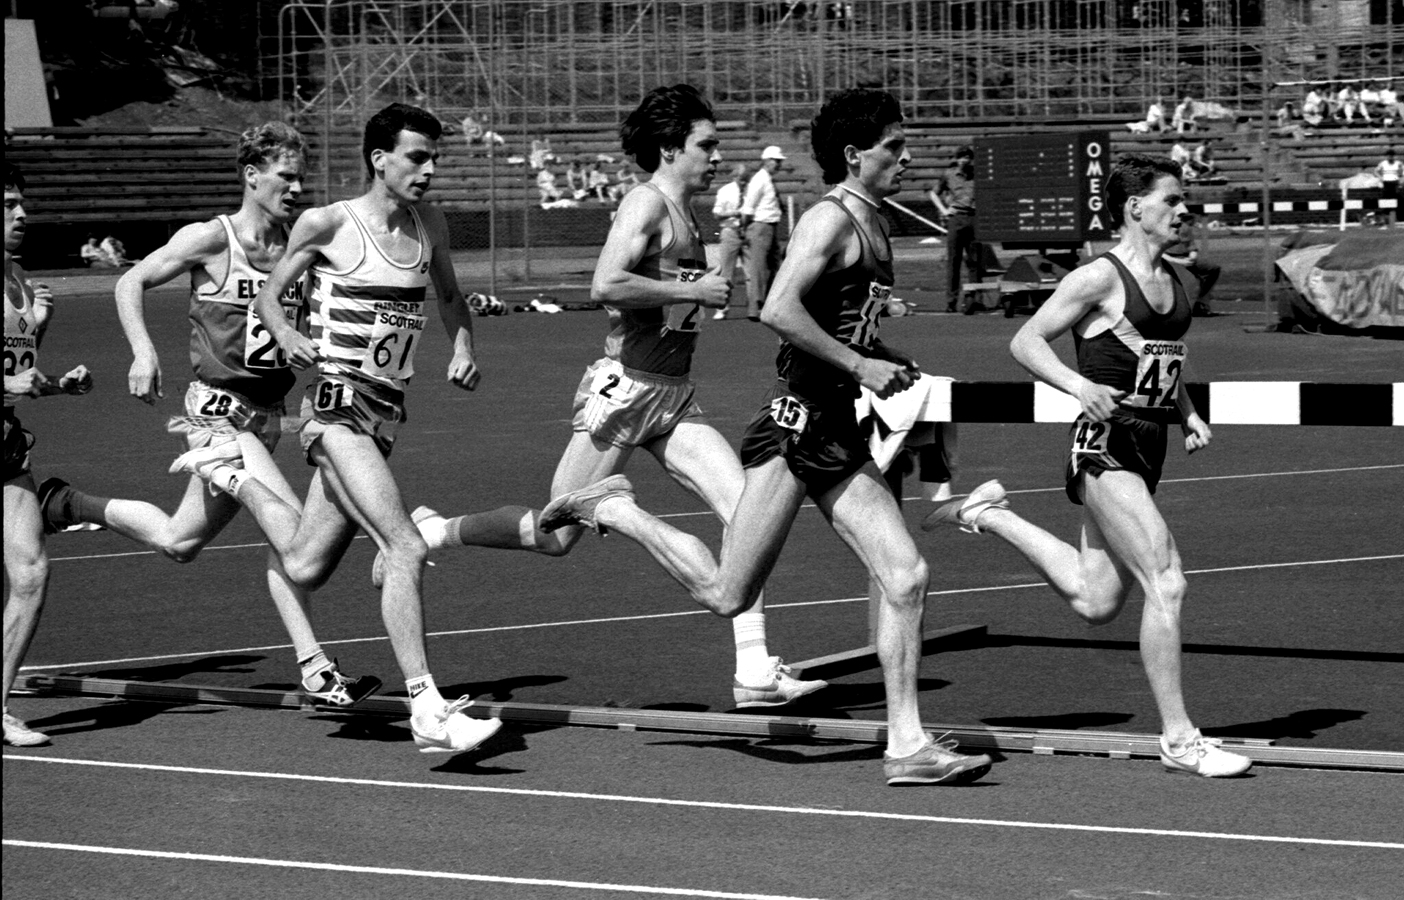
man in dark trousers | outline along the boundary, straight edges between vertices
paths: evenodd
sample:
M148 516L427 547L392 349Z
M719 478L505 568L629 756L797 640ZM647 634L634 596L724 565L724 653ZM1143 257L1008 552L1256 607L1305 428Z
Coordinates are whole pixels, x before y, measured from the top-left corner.
M974 168L974 149L968 145L957 150L955 160L928 195L946 225L947 276L947 312L954 312L962 296L961 267L962 255L975 281L983 281L982 249L975 239ZM975 304L972 299L963 305L962 312L968 315L975 311Z

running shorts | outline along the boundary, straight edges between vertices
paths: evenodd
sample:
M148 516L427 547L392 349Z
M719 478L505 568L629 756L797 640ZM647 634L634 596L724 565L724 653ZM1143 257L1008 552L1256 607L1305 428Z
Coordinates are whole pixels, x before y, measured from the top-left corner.
M751 421L742 439L740 458L744 468L755 468L778 456L784 457L792 474L805 484L808 495L817 498L848 478L872 459L867 440L860 430L856 420L853 397L844 392L820 402L797 394L782 381L772 391L769 399Z
M310 457L310 449L331 425L342 425L356 433L370 436L383 457L389 458L399 425L407 419L403 393L360 381L328 375L320 375L307 386L301 409L302 424L299 430L300 445L310 464L315 464Z
M1102 422L1094 422L1081 414L1070 429L1070 447L1065 477L1065 492L1073 504L1082 505L1079 483L1083 472L1099 473L1110 470L1125 470L1140 475L1150 493L1154 494L1161 476L1167 445L1168 423L1120 414Z
M663 376L626 368L616 360L604 358L595 362L586 371L574 396L572 429L618 447L636 447L669 434L683 419L700 419L704 413L694 400L695 387L688 376Z
M22 426L12 407L4 407L3 443L3 476L6 483L27 474L31 471L30 458L30 451L35 442L34 436Z
M274 407L258 406L241 394L196 380L187 389L184 405L185 415L169 418L167 431L184 436L189 449L197 449L231 441L240 433L252 434L272 453L281 438L282 420L286 413L281 403Z

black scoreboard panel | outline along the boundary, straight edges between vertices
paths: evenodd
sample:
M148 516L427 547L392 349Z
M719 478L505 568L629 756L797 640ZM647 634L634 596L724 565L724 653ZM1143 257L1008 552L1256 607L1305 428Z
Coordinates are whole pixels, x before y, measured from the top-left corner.
M1106 210L1106 180L1111 164L1109 134L1105 130L977 139L975 145L976 239L987 242L1077 242L1110 238L1111 232Z

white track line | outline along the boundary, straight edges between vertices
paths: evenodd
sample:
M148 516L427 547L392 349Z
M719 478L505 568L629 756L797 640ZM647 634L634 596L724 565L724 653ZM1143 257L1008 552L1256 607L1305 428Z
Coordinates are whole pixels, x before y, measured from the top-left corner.
M1386 464L1382 465L1328 469L1288 471L1173 479L1163 479L1160 484L1190 483L1209 481L1357 472L1404 468L1404 464ZM50 557L49 562L76 561L157 555L155 550L58 557ZM268 546L266 542L244 544L208 546L201 552L260 548ZM681 513L655 514L658 519L697 517L716 517L712 511L698 511ZM1061 492L1066 489L1062 487L1010 490L1008 494L1028 494ZM918 501L922 497L903 497L904 501ZM814 503L804 503L801 508L814 508ZM367 535L361 534L354 539L366 539ZM958 497L965 494L952 495Z
M711 614L706 610L685 610L678 612L568 620L550 622L428 632L425 637L443 637L585 625L593 625L706 615ZM20 672L30 672L233 654L291 649L291 643L249 647L55 664L22 666ZM1404 559L1403 553L1372 556L1260 564L1191 570L1186 570L1185 575L1218 574L1256 570ZM928 592L927 597L938 597L1048 587L1044 581L1019 584L944 590ZM865 602L866 596L767 604L769 610ZM381 636L321 641L322 646L388 641L387 636Z
M776 895L605 883L499 876L439 871L366 866L182 852L164 851L5 839L3 845L10 847L68 851L174 860L223 863L361 874L400 876L509 885L544 886L653 895L707 898L721 898L725 900L811 900L815 899Z
M1149 836L1384 849L1404 849L1404 843L1237 833L1076 824L926 815L872 811L730 803L629 795L429 783L161 765L19 755L7 753L3 759L104 768L307 782L389 788L506 795L514 796L752 812L839 818L981 826L1016 829L1066 831Z

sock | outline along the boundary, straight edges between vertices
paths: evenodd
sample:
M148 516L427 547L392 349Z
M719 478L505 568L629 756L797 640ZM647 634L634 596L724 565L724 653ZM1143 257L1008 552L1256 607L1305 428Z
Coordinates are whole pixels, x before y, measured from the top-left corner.
M303 686L309 689L321 688L322 680L317 677L320 673L334 665L318 645L310 656L298 660L302 678Z
M77 523L81 522L94 523L107 526L106 509L112 499L88 494L72 489L70 496L62 503L62 515L66 521Z
M411 715L421 716L437 711L445 705L445 701L437 688L432 675L427 674L421 677L407 680L406 684L411 700Z
M448 539L450 533L449 529L450 521L438 516L432 516L418 523L417 527L422 537L431 549L439 549L449 546ZM451 520L456 523L459 519Z
M769 656L766 638L765 613L747 612L733 618L733 629L737 657L736 676L744 684L755 684L764 679L769 667Z
M226 464L222 464L215 467L209 474L207 479L211 488L220 490L237 499L239 490L249 478L248 474L241 469Z

